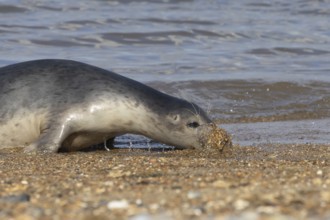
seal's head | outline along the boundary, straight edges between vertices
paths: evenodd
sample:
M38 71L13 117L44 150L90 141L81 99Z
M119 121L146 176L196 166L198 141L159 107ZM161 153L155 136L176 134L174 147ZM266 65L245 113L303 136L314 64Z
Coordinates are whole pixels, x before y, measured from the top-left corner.
M222 150L226 146L231 146L231 141L229 135L222 129L218 128L198 105L180 99L176 99L175 102L168 103L169 105L160 117L158 113L157 121L162 123L157 123L157 126L154 127L145 135L164 143L181 148L186 148L201 149L210 148Z

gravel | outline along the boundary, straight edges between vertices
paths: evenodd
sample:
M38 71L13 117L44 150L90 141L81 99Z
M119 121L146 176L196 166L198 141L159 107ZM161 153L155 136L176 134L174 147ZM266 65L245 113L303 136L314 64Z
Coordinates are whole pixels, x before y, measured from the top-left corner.
M226 220L247 219L284 219L330 219L330 145L280 145L270 144L257 147L245 147L235 146L222 153L212 153L190 150L176 150L164 152L151 151L140 149L116 149L109 151L78 152L53 154L24 154L17 148L0 150L0 219L130 219L137 220L160 219L222 219Z

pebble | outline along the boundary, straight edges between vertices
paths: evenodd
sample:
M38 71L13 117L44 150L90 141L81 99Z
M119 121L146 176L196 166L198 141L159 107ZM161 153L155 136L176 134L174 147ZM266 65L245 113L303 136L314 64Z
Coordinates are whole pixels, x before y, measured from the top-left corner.
M199 216L203 214L203 210L200 208L195 208L193 209L193 213L195 216Z
M272 214L276 212L274 211L277 211L277 208L272 206L260 206L256 209L258 213L268 214Z
M126 174L121 170L113 170L107 175L110 177L116 178L124 176Z
M248 201L241 199L238 200L234 202L234 206L236 210L242 210L248 207L250 203Z
M130 220L152 220L153 218L150 214L144 213L142 214L141 214L131 217Z
M256 212L251 211L247 211L237 215L231 215L225 216L221 219L228 220L258 220L262 219L277 220L292 220L295 219L290 216L285 215L277 213L272 215L267 218L263 218L262 215L261 215Z
M217 180L211 184L214 185L212 186L219 188L227 188L231 186L231 183L223 180Z
M113 200L115 201L110 201L107 205L108 209L112 210L117 209L127 209L129 206L129 202L126 200Z
M231 215L225 216L224 220L258 220L259 218L259 217L258 213L254 212L244 212L238 215Z
M23 185L27 185L29 183L27 182L29 181L23 180L21 182Z
M201 197L201 193L197 191L189 191L187 194L188 199L195 199Z
M170 220L175 219L172 216L167 213L161 212L163 213L154 214L152 215L148 213L143 213L133 216L128 220Z
M137 199L135 202L136 205L138 206L142 206L143 205L143 201L141 199Z
M318 170L317 173L317 175L322 176L323 175L323 171L322 170Z
M160 204L154 203L152 204L150 204L149 208L154 211L158 210L160 206L158 205Z
M12 195L0 197L0 201L9 202L15 203L22 202L29 202L30 200L30 195L24 193L22 194L16 195Z

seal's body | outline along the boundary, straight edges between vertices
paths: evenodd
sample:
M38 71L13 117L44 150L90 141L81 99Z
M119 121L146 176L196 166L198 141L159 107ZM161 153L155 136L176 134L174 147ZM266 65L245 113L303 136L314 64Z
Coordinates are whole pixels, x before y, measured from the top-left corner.
M200 137L207 131L207 126L211 121L200 107L194 104L165 94L138 82L109 71L97 67L74 61L66 60L36 60L15 64L0 68L0 148L8 147L25 146L26 151L37 151L56 152L61 148L69 150L76 150L81 149L110 140L119 135L127 133L140 134L167 144L184 148L202 148L204 144Z

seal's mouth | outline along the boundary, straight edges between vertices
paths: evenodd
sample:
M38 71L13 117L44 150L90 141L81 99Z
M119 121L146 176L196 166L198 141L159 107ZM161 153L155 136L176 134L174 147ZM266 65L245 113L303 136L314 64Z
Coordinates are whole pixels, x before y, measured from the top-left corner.
M216 150L223 151L224 148L233 146L232 145L231 136L223 129L217 127L215 123L212 123L208 124L206 129L202 129L205 130L201 135L200 141L203 146L203 149L212 149Z

